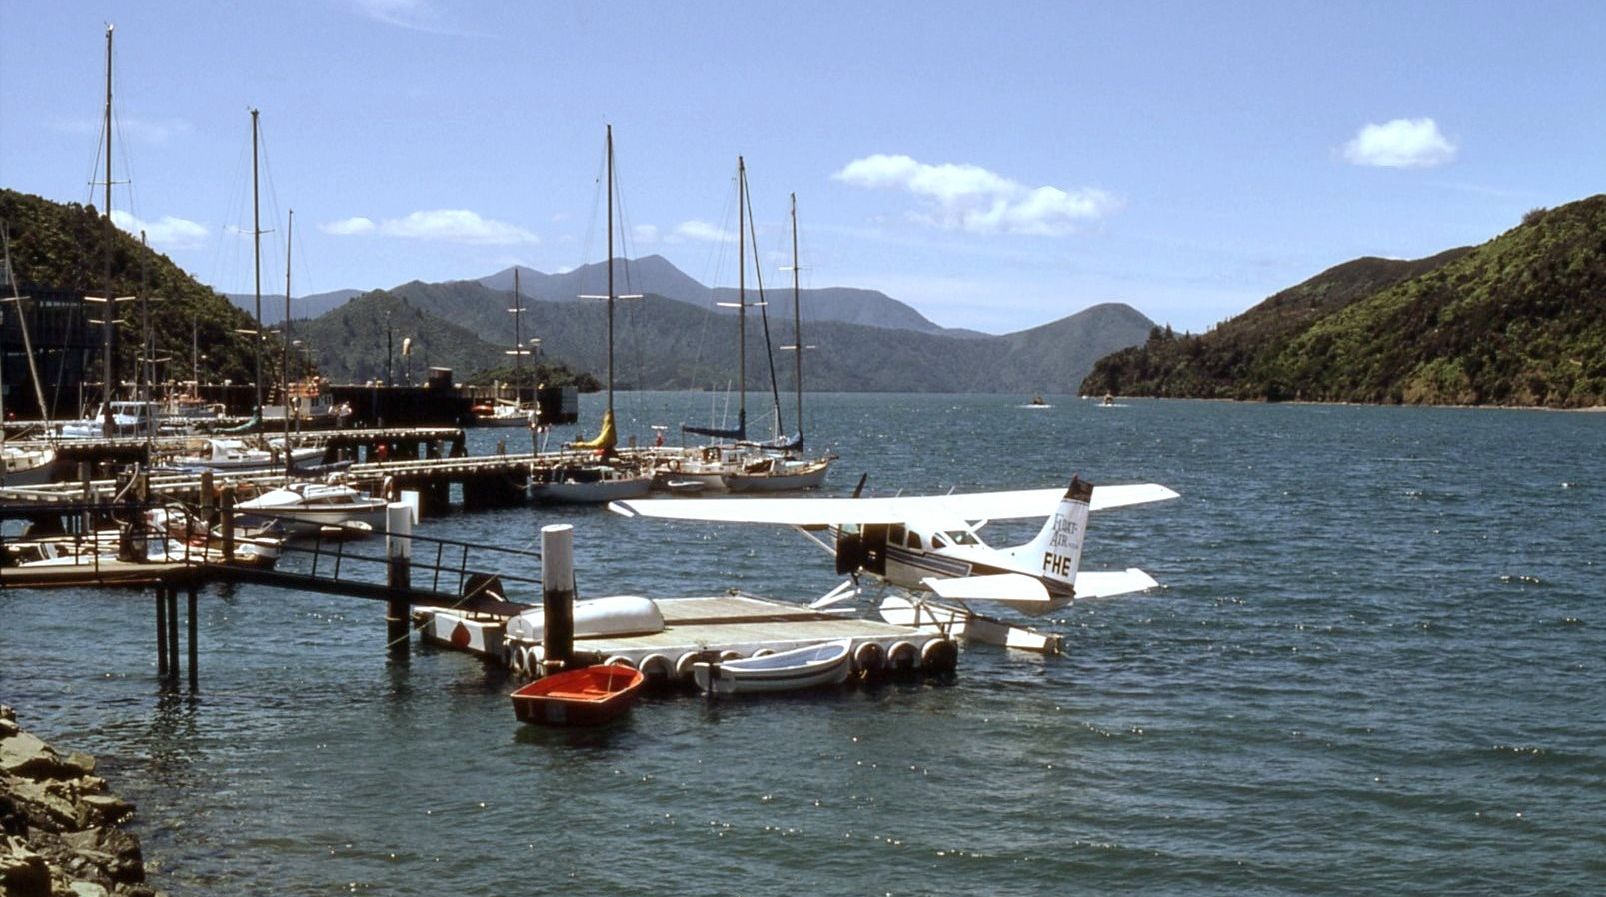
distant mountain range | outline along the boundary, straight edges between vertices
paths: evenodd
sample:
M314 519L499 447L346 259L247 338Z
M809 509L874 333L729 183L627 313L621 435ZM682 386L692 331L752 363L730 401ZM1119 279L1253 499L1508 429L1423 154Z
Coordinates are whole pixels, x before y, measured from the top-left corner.
M1536 405L1573 408L1606 405L1606 194L1547 210L1530 210L1519 226L1475 248L1453 249L1416 262L1363 258L1331 268L1200 335L1153 334L1145 344L1102 359L1082 387L1084 392L1147 396L1386 403Z
M353 289L342 289L323 293L311 294L292 298L291 309L291 319L313 318L338 308L357 296L362 295L362 291ZM261 297L263 324L269 326L277 326L284 321L284 292L274 294L265 294ZM230 293L225 295L237 307L254 316L256 298L255 294Z
M1048 325L1001 337L938 327L906 305L874 291L834 288L802 292L806 344L805 386L814 391L872 391L1061 393L1072 391L1100 356L1142 342L1154 325L1147 317L1126 305L1100 305ZM512 268L480 280L437 283L413 282L363 295L311 321L295 323L296 335L310 345L321 369L337 381L383 376L388 311L393 355L403 336L413 336L419 348L413 364L450 365L462 380L477 371L504 366L514 339ZM615 284L618 292L645 292L645 300L620 302L616 312L616 376L620 388L723 388L737 379L737 334L732 314L713 305L731 292L703 286L657 255L629 264L630 281ZM606 268L599 263L556 276L520 268L520 289L525 295L520 337L540 337L543 356L602 378L606 369L606 304L572 297L606 292ZM748 388L768 389L770 379L760 315L748 314ZM789 289L771 292L770 337L775 346L793 343ZM776 352L783 389L791 389L791 356Z

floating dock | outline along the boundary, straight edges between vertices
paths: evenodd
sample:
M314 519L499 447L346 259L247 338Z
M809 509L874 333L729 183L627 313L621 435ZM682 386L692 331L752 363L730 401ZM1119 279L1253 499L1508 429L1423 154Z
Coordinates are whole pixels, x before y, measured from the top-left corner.
M848 615L824 612L774 599L734 592L723 595L654 600L665 624L661 631L633 635L575 636L573 643L574 658L585 663L623 664L641 670L654 684L690 684L693 664L700 660L728 660L774 653L824 641L851 638L854 672L867 676L903 673L943 674L955 670L958 649L953 640L916 629ZM539 675L545 655L541 642L507 636L507 618L437 608L417 613L424 641L473 653L504 664L518 675Z

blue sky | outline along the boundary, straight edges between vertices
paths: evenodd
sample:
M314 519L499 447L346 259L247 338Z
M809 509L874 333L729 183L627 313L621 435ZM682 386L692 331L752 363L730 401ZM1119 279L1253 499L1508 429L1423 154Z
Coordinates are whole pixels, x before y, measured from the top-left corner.
M1606 186L1606 5L1598 3L733 3L443 2L439 0L294 0L249 4L5 0L0 7L0 185L66 201L94 201L106 22L115 23L116 141L114 208L189 272L222 290L251 290L249 106L261 109L264 155L264 292L283 291L285 212L295 209L294 293L484 276L515 262L556 272L605 256L598 189L604 126L614 125L629 255L660 253L703 282L734 283L734 159L746 155L767 283L783 279L787 193L798 193L806 285L880 288L941 324L1001 333L1047 323L1101 301L1122 301L1180 329L1201 330L1329 266L1363 255L1412 258L1487 239L1515 225L1524 211L1587 197Z

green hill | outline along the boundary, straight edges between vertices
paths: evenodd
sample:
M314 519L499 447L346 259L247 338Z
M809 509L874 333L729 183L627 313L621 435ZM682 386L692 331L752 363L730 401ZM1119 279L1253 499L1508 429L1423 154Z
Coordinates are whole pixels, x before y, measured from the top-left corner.
M1271 298L1203 335L1176 336L1156 330L1144 345L1101 359L1082 386L1082 392L1148 396L1388 403L1530 405L1581 407L1606 404L1606 194L1549 210L1531 212L1520 226L1476 248L1454 250L1413 262L1361 259L1334 268Z
M253 320L216 291L202 285L163 255L140 245L137 239L115 228L112 255L112 290L119 296L138 295L144 268L145 295L163 299L148 305L156 349L153 357L172 356L173 364L163 377L188 378L193 325L202 351L208 353L207 370L211 380L251 381L255 365L250 336L235 332L253 327ZM105 295L106 223L93 206L63 204L8 189L0 189L0 215L10 232L12 265L23 290L49 289L78 294ZM120 328L117 355L120 380L132 379L139 338L137 302L120 303L117 310L126 324ZM267 358L278 358L278 342L271 335Z

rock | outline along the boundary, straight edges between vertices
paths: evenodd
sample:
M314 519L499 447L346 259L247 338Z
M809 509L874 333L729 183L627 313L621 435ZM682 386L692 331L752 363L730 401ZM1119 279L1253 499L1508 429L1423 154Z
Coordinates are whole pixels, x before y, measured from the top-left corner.
M53 777L60 769L60 760L54 749L32 734L20 731L13 735L0 740L0 773L35 779Z
M51 877L49 868L43 857L31 850L21 838L7 836L0 840L0 892L10 897L51 897Z
M95 794L82 797L78 802L78 806L85 809L83 827L104 824L111 825L119 822L135 809L132 804L114 795Z
M0 738L8 738L14 735L19 731L19 727L14 720L8 719L0 718Z
M96 758L85 753L75 751L68 754L62 762L63 766L81 776L92 776L97 768L97 762Z
M46 785L24 779L13 779L12 783L13 799L31 826L52 832L83 828L78 823L78 808L70 801L53 792Z
M106 865L107 873L112 880L119 883L136 883L144 881L145 873L141 846L137 837L119 828L101 829L98 849L112 858Z
M109 897L109 893L105 887L94 882L80 880L71 882L70 891L75 897Z
M0 704L0 720L3 720L15 722L15 713L13 708L8 705Z

